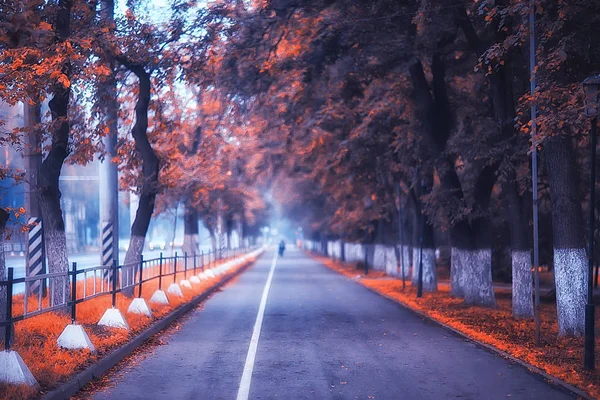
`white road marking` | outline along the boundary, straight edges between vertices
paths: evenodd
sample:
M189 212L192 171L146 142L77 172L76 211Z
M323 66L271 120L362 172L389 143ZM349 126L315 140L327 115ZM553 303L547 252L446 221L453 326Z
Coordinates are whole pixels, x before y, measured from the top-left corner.
M237 396L237 400L247 400L249 396L250 385L255 361L262 324L268 296L277 261L278 255L276 252L270 268L269 274L263 291L257 317L254 327L244 368Z

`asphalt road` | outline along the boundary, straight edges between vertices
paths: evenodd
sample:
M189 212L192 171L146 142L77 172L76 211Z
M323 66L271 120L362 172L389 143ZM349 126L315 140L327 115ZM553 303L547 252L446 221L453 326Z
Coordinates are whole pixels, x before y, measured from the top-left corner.
M213 296L204 306L193 313L167 341L129 367L116 372L110 378L112 387L94 395L95 399L431 399L565 399L573 397L551 386L521 367L490 353L333 272L295 250L291 250L274 263L274 252L268 252L234 284ZM267 298L264 292L271 272L272 278ZM244 388L249 389L249 396L244 395Z

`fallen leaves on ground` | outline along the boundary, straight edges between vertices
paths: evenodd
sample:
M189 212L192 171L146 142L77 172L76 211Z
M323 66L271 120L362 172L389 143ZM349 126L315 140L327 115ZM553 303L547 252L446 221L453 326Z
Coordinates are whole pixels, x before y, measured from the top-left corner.
M18 352L40 385L40 391L19 385L0 384L0 400L9 399L31 399L56 387L118 347L126 343L152 324L183 304L213 287L222 277L216 277L203 280L198 284L193 284L192 289L182 288L183 298L168 296L170 304L166 305L149 303L149 299L158 288L158 279L143 283L142 296L147 302L153 314L153 319L137 314L126 313L132 299L119 293L116 297L116 306L126 318L131 330L98 326L97 323L107 309L111 308L111 294L103 295L77 305L77 324L82 325L96 349L95 353L85 350L68 350L57 347L56 341L66 326L71 323L70 308L66 309L64 313L46 313L15 323L15 338L11 349ZM78 299L82 298L84 289L89 296L94 285L94 278L89 278L84 287L83 282L77 282ZM23 295L14 297L13 308L13 315L21 315L25 307ZM184 277L184 271L175 276L163 277L162 287L163 291L173 282L180 282ZM38 299L33 296L28 299L27 309L32 312L38 308ZM229 271L228 276L255 260L250 259ZM187 278L191 277L193 272L187 271ZM95 284L99 288L100 280L96 280ZM46 307L48 299L44 299Z

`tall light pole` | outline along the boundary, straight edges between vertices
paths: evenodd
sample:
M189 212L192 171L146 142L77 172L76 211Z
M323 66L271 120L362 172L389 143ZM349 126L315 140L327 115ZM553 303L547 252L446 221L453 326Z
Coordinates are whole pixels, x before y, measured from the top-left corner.
M536 116L537 112L535 100L536 80L536 55L535 32L535 7L534 0L530 0L529 14L530 36L530 94L532 99L531 112L531 132L532 154L532 185L533 215L533 257L534 279L535 339L536 346L540 346L541 327L539 287L539 227L538 204L538 177L536 132L537 128L536 123Z
M589 234L587 302L585 308L585 330L584 353L584 367L587 371L595 369L595 306L593 302L593 275L594 253L594 231L595 187L596 173L595 169L597 124L599 109L598 105L600 98L600 75L596 75L586 79L583 83L583 88L585 96L585 107L584 112L586 116L591 118L590 143L590 177L589 224Z

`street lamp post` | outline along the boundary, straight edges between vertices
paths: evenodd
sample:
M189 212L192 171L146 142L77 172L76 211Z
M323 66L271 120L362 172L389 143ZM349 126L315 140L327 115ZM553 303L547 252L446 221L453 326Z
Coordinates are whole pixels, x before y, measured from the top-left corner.
M600 75L596 75L588 78L583 82L583 88L585 96L585 116L592 118L591 122L590 141L590 170L589 233L588 272L587 303L585 309L585 331L584 354L584 368L592 371L595 367L595 306L593 302L593 275L594 253L594 230L595 184L596 173L595 169L596 149L597 120L599 111Z

